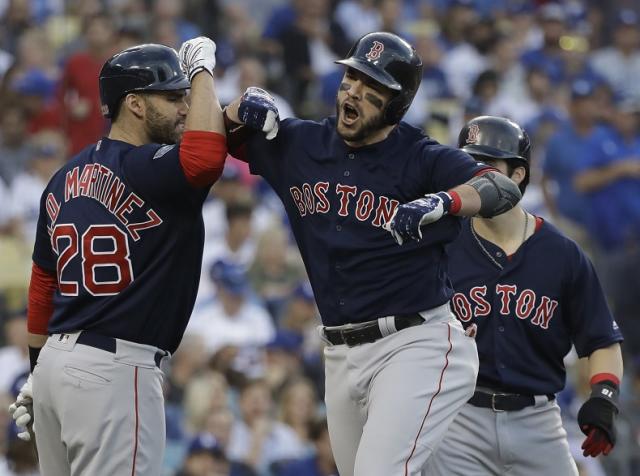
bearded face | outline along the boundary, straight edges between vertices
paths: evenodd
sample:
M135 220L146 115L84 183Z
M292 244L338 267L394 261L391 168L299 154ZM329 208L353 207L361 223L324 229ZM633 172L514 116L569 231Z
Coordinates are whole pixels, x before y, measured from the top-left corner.
M154 94L144 98L146 113L144 121L144 125L145 131L151 142L161 144L174 144L178 142L183 135L186 116L186 109L184 99L184 93L177 92L177 96L174 94Z
M356 70L349 68L346 72L340 87L336 100L336 114L337 118L336 127L337 133L347 142L355 145L367 143L388 127L384 118L384 110L391 96L391 92L381 84Z

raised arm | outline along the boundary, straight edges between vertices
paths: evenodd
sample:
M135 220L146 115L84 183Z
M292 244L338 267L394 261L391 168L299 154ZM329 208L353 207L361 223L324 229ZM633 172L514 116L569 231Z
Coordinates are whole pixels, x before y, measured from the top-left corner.
M250 136L257 131L263 132L267 141L275 138L279 129L279 114L273 97L263 89L255 87L249 87L242 96L230 103L224 110L224 120L227 134L229 151L231 155L241 160L246 160L244 155L243 146Z
M182 66L191 83L191 102L185 122L185 130L180 146L180 162L185 175L191 184L198 187L209 186L215 182L221 175L227 153L226 136L222 111L214 87L213 71L215 67L215 56L216 46L213 41L205 37L200 37L186 41L181 47L179 54Z

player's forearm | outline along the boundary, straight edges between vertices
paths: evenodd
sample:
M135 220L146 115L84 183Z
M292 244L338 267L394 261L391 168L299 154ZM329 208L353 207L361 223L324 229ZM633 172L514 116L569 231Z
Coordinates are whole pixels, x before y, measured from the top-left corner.
M221 107L214 89L214 81L212 76L206 71L202 71L194 76L192 83L190 103L190 108L185 123L185 130L206 131L214 132L225 135L225 130Z
M622 161L612 164L612 165L585 171L577 175L573 182L574 188L581 193L589 193L600 189L617 180L625 177L625 167Z
M589 367L589 375L590 379L599 374L612 374L620 381L622 380L623 372L623 363L620 345L616 343L614 345L594 351L589 357L588 365Z
M477 214L481 206L481 198L477 191L471 186L466 184L462 184L449 191L457 193L460 202L458 210L451 214L458 216L473 216Z

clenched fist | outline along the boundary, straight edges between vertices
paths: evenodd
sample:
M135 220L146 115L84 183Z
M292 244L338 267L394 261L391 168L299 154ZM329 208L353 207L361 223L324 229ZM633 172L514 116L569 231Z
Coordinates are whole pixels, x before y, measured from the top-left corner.
M279 127L279 113L274 100L273 96L263 89L256 87L249 87L242 96L238 111L238 115L243 124L255 130L264 132L267 140L270 140L276 137Z
M182 67L191 82L194 76L201 71L206 71L213 76L213 72L216 62L215 56L216 48L215 42L207 37L202 36L184 42L180 48L179 53L180 62Z

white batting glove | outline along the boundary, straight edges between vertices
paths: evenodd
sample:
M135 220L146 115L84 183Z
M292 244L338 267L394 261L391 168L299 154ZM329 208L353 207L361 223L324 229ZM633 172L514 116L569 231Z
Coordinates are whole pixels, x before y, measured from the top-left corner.
M32 387L32 376L30 374L26 382L21 388L16 400L9 408L9 412L20 432L16 435L23 441L30 441L31 437L28 426L33 423L33 408L32 404L33 400Z
M179 52L179 56L182 67L191 82L194 76L201 71L206 71L213 76L213 71L216 64L215 54L216 50L216 45L214 41L204 36L202 36L186 41L181 46Z

